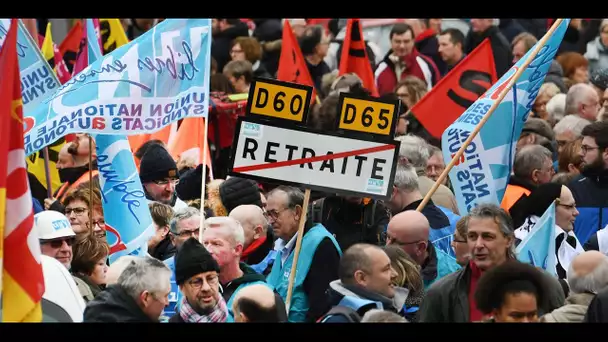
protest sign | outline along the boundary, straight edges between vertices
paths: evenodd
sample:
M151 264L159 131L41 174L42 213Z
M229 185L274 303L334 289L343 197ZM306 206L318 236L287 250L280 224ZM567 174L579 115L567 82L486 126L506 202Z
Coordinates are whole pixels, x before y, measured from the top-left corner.
M242 177L287 184L333 193L341 193L351 196L372 197L389 200L395 171L393 165L397 161L399 142L376 142L372 140L355 139L336 134L321 133L306 128L277 123L273 123L253 117L245 117L238 120L234 147L232 153L232 165L231 174Z
M211 30L209 19L167 19L135 40L98 59L57 89L52 96L45 100L33 111L28 113L29 124L25 131L25 150L28 155L48 145L66 134L78 132L82 133L128 135L154 132L177 120L189 117L207 117L208 101Z
M393 140L394 134L397 110L399 105L398 101L392 101L380 100L368 97L354 95L345 93L341 93L339 99L339 114L337 122L337 129L370 134L381 140Z
M247 109L248 114L264 116L276 119L305 123L307 119L313 88L308 86L297 84L266 79L257 79L250 84L249 99Z

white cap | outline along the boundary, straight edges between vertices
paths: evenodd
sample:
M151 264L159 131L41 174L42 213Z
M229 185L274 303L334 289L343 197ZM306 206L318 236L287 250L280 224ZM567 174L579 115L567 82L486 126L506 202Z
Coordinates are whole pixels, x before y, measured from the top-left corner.
M76 235L71 227L70 221L68 220L66 216L57 211L47 210L38 213L34 215L34 227L38 232L40 240L48 240L74 236Z

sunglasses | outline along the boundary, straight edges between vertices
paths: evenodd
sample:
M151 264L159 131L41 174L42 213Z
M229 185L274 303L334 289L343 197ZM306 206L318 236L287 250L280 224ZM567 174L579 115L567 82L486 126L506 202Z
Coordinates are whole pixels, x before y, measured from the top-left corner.
M59 239L44 241L41 242L44 243L50 244L51 247L56 249L62 247L64 240L68 246L72 246L75 241L75 238L68 238L66 239Z

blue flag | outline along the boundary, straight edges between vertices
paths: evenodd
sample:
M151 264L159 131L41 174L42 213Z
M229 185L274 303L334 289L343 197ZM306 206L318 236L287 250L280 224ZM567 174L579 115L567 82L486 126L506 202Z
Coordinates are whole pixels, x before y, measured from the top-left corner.
M561 43L570 20L565 18L538 52L533 60L523 72L512 88L495 110L449 173L458 205L460 213L467 213L476 205L482 203L491 203L500 205L507 186L514 157L516 144L553 59ZM442 149L445 160L451 160L467 138L490 108L497 100L500 94L537 45L536 45L509 70L483 95L468 108L457 120L446 129L442 136Z
M129 254L145 256L147 252L147 241L154 233L151 216L140 179L138 174L128 140L125 135L114 135L98 134L94 136L96 144L97 159L102 198L108 243L110 247L110 264L121 256ZM92 63L101 57L101 51L92 19L86 19L88 63Z
M33 122L32 127L25 130L24 141L26 155L32 154L67 134L76 133L129 135L155 132L175 121L189 117L207 117L209 94L211 27L209 19L167 19L131 42L98 59L57 89L50 97L44 100L33 110L25 114Z
M557 264L555 238L556 240L555 229L555 203L554 201L536 223L530 232L518 246L516 250L516 254L519 261L531 264L542 269L557 277L556 266Z
M25 131L31 130L35 123L44 121L45 116L41 113L36 116L32 115L33 110L40 104L54 93L61 85L58 79L50 66L42 54L36 41L31 36L20 20L18 20L19 26L17 37L17 52L21 79L23 104L24 126ZM11 24L11 19L0 19L0 48L3 44Z

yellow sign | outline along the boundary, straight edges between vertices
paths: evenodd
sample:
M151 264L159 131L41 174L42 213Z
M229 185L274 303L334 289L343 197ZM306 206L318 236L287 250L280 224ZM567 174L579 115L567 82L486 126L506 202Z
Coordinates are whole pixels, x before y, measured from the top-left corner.
M376 134L384 136L392 136L394 129L394 121L396 117L397 103L390 101L384 101L368 98L364 98L343 93L340 96L339 107L340 113L338 125L338 129L345 130Z
M283 120L294 121L304 123L309 110L310 101L312 94L312 87L291 83L265 79L259 79L253 81L250 87L249 98L247 112L249 114L265 116Z

